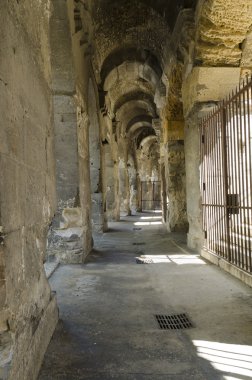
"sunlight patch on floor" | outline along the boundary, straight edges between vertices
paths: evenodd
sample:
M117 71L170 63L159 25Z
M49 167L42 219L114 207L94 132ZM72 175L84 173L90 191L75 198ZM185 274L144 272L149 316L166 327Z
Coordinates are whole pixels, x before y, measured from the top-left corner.
M139 218L142 220L150 220L157 219L161 220L161 216L143 216Z
M189 264L196 265L200 264L202 265L206 265L206 262L200 259L201 258L197 255L142 255L136 258L137 261L140 262L147 264L168 263L174 263L178 265Z
M143 262L144 263L148 264L148 263L152 264L163 263L170 263L171 261L168 256L164 255L140 255L142 256L135 258L138 260Z
M193 340L193 343L197 349L198 356L210 362L213 367L218 370L227 374L223 379L230 380L240 380L240 377L235 377L232 375L245 376L252 379L252 346L239 345L205 341Z
M206 262L201 259L199 255L170 255L169 257L171 261L179 265L188 264L197 264L206 265Z
M135 222L134 225L140 226L155 225L162 225L162 221L154 221L150 222L150 221L148 222Z

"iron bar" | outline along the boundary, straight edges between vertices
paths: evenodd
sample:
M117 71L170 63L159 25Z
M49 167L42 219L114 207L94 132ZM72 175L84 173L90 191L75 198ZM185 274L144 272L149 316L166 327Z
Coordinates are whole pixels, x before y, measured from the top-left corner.
M240 268L251 273L252 269L252 195L252 129L251 111L252 103L252 81L247 79L200 122L200 129L201 179L203 230L206 231L204 247L214 253Z

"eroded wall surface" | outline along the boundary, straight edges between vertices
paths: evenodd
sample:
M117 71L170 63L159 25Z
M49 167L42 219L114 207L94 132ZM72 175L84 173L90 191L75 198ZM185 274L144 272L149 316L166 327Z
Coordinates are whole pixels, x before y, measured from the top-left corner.
M52 101L50 90L51 71L50 66L49 31L50 1L36 2L28 0L21 2L10 2L3 0L0 5L0 32L1 38L0 55L5 58L0 60L0 108L1 116L0 139L0 182L1 278L0 333L1 342L0 377L4 379L19 380L35 379L48 344L58 319L58 313L54 296L51 291L45 275L43 264L46 253L46 241L48 228L56 208L55 185L55 164L53 156Z

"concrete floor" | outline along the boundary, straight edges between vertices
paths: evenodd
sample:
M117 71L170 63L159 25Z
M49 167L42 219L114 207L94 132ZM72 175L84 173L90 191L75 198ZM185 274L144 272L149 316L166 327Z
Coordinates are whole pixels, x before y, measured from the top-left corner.
M177 234L167 234L163 226L159 224L159 214L142 214L134 217L124 217L122 221L111 225L111 230L96 241L96 250L84 265L74 265L60 266L51 278L52 289L56 290L60 314L60 321L47 351L38 380L111 380L174 380L201 380L206 379L247 380L252 378L252 290L216 267L203 261L196 255L186 249L185 236ZM194 328L182 330L159 330L154 314L177 314L186 312L194 324ZM143 254L154 255L169 255L169 263L136 264L136 257Z

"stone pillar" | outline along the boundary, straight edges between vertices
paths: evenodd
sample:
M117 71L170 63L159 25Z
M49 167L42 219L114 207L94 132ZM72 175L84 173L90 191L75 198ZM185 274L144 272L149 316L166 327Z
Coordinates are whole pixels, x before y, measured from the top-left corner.
M137 171L136 176L137 193L137 198L136 202L137 206L137 211L141 212L142 210L142 198L141 179L139 174Z
M165 163L163 162L161 162L161 194L162 212L162 218L164 223L166 223L167 219L167 184L165 170L166 172Z
M135 213L138 207L137 204L137 180L136 169L133 161L133 159L131 163L128 163L127 167L129 182L129 194L130 198L129 200L129 204L130 214Z
M89 82L88 101L88 113L90 122L89 131L89 145L90 167L91 192L92 212L92 223L93 231L97 233L102 233L104 225L103 200L102 187L101 162L101 150L100 127L99 116L95 94L93 84L91 78Z
M49 236L48 250L50 257L56 257L63 262L81 262L83 245L82 217L81 213L79 195L79 167L77 147L77 110L74 96L76 91L75 84L75 77L72 53L72 46L67 4L59 0L55 0L53 6L53 12L51 20L51 30L50 39L52 56L51 60L52 66L52 83L54 114L54 131L55 137L54 141L56 161L56 184L58 205L56 213Z
M114 161L113 173L114 183L114 201L113 218L115 221L119 221L120 219L120 192L119 169L119 165L118 161Z
M105 188L106 200L106 213L108 221L115 220L117 221L120 220L120 205L119 182L119 166L117 154L118 154L117 144L113 135L109 144L104 145L105 166L103 172L103 188Z
M164 138L165 143L163 147L164 161L165 168L166 190L168 202L166 221L167 228L169 232L176 231L187 231L188 227L186 212L186 192L185 169L184 137L184 121L172 121L170 120L166 122Z
M125 165L125 207L127 215L131 215L130 200L131 195L130 188L130 181L128 167L128 163L126 160Z
M101 144L101 168L100 173L101 177L102 197L102 205L103 211L102 209L103 215L103 232L106 232L108 229L108 214L107 195L107 182L106 175L107 177L106 160L106 148L108 145L108 141L106 144L104 143Z
M89 145L89 128L90 124L88 116L83 104L78 107L78 146L79 164L80 186L79 196L82 215L81 230L82 228L83 255L82 262L91 250L93 245L92 232L92 224L91 217L92 219L91 202L91 191L90 168ZM79 103L81 104L81 97L79 97Z
M122 138L120 140L119 146L120 146L119 150L120 154L119 163L120 161L119 168L119 178L120 182L119 186L120 190L120 208L121 212L126 214L127 215L131 215L130 204L130 186L129 182L128 161L128 149L127 140Z
M199 139L199 134L198 125L199 121L197 111L192 114L191 118L186 118L185 129L185 148L186 168L187 210L187 214L189 225L189 231L187 235L187 243L189 247L200 251L203 243L202 218L201 196L200 191L200 174L199 170L200 162Z

